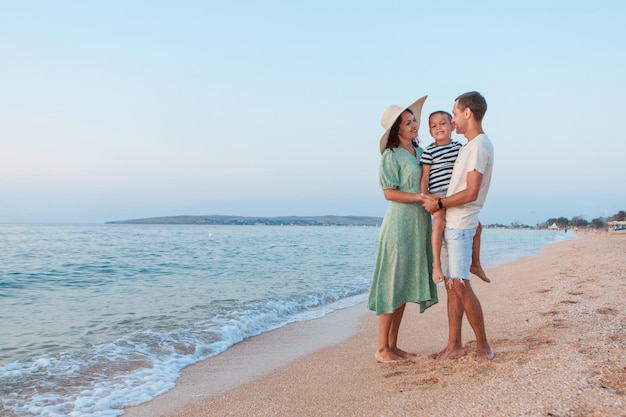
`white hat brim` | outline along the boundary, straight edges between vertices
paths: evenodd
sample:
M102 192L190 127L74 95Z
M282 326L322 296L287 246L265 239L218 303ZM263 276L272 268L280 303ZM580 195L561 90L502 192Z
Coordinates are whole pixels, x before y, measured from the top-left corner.
M379 143L380 149L380 153L382 154L386 148L388 141L388 137L392 126L396 119L407 109L411 110L416 120L417 128L419 131L420 124L421 114L424 103L428 96L429 95L425 95L417 100L415 102L399 111L397 115L388 127L387 127L385 132L382 136Z

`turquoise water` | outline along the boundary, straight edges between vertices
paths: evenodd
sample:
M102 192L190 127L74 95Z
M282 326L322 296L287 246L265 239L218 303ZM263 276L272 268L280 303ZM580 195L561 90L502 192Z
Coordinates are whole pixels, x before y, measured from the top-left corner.
M371 277L379 228L369 227L222 226L134 225L0 225L0 414L26 416L119 416L123 407L139 404L171 389L183 367L215 355L246 338L298 321L309 320L366 300ZM541 251L547 244L573 237L562 233L542 231L483 230L482 263L490 267Z

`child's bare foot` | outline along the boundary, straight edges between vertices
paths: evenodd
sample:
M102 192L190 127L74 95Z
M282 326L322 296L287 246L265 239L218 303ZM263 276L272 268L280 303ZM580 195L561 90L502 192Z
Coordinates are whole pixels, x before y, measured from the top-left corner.
M462 348L458 349L450 349L446 348L440 352L439 353L436 358L436 360L455 359L463 356L467 353Z
M485 272L481 266L471 266L470 271L473 274L477 276L482 280L490 284L491 280L487 277Z

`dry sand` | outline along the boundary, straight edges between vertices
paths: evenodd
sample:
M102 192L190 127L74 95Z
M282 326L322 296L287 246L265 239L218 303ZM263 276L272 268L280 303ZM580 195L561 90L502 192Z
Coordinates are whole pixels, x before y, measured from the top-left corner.
M376 364L374 360L377 334L377 319L363 304L312 322L295 324L245 341L221 355L185 369L175 389L148 403L127 410L126 417L149 416L188 417L203 416L395 416L418 415L463 416L626 416L625 394L626 390L626 312L624 306L626 291L626 235L599 233L581 233L581 238L551 245L541 254L488 270L492 284L475 279L471 282L483 305L488 338L497 358L489 362L477 362L473 357L476 341L466 320L463 335L467 357L436 362L431 356L445 346L447 331L444 288L440 288L440 303L421 315L415 305L408 305L401 330L400 347L419 354L413 362L391 365Z

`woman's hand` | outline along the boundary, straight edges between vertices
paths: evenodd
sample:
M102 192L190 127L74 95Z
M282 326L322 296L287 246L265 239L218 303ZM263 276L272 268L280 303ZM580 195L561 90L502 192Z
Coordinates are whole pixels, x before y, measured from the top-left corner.
M423 200L422 204L425 210L432 214L439 210L437 199L434 198L429 196L424 196L424 200Z

